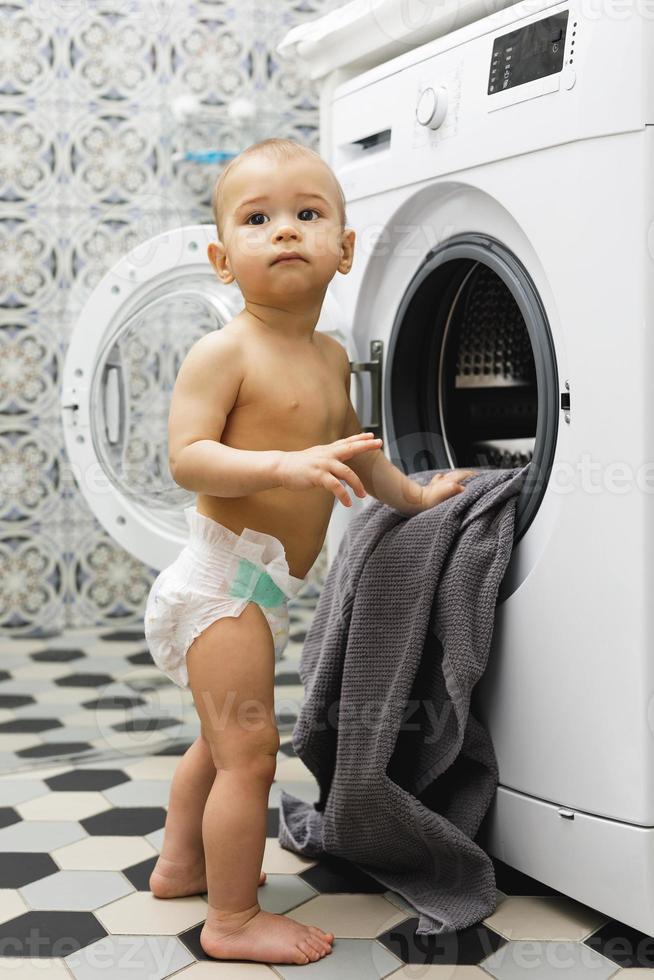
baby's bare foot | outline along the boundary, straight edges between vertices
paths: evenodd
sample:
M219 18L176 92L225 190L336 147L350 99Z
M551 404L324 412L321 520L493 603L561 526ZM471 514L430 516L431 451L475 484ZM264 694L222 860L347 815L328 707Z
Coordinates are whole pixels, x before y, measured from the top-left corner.
M268 963L304 964L315 961L332 952L333 934L325 932L317 927L304 925L285 916L264 911L257 905L240 913L224 915L209 907L209 913L200 936L200 943L207 956L220 959L242 959Z
M206 869L203 861L191 866L184 862L176 862L160 856L151 874L149 881L149 889L156 898L168 898L181 897L207 893ZM262 871L260 875L259 886L266 881L266 874Z

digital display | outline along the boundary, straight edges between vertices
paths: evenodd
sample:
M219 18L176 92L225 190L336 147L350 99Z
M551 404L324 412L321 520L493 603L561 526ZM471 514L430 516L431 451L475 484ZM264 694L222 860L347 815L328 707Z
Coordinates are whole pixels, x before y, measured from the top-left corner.
M488 87L488 94L493 94L560 71L563 65L566 33L570 11L564 11L513 31L494 40Z

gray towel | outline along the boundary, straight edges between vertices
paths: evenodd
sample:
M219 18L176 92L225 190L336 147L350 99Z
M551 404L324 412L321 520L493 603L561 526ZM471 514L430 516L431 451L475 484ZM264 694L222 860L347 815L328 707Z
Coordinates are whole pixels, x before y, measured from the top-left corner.
M473 925L496 910L496 888L492 861L474 840L496 790L499 772L490 735L469 712L471 694L486 665L493 632L496 597L512 552L517 498L531 464L517 470L482 470L465 481L465 491L411 518L374 499L350 521L332 562L302 652L299 671L306 695L292 734L293 749L319 782L320 798L309 804L281 790L279 845L304 856L334 855L348 860L386 887L400 894L421 914L416 934L439 934ZM409 474L425 485L439 469Z

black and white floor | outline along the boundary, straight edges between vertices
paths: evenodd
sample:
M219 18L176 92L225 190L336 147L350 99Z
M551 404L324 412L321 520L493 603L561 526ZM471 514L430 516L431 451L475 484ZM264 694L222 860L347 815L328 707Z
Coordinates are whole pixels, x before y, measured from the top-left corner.
M277 669L276 712L282 743L268 807L268 836L263 866L268 878L257 894L261 907L331 931L336 936L331 954L305 966L210 960L198 944L206 908L206 895L160 901L148 891L148 879L162 841L170 780L181 754L200 732L191 694L178 689L153 665L141 631L77 631L49 640L1 639L0 690L0 975L20 979L112 980L120 975L136 980L160 980L173 976L190 980L264 980L301 974L332 980L377 980L384 977L430 980L471 980L490 975L500 980L565 978L604 980L628 969L630 980L654 970L654 940L495 862L498 903L494 913L476 926L441 938L413 935L419 918L404 900L340 859L308 860L281 848L277 842L279 787L310 802L319 796L313 776L295 756L289 737L304 693L297 672L302 642L318 598L311 583L291 605L291 641Z

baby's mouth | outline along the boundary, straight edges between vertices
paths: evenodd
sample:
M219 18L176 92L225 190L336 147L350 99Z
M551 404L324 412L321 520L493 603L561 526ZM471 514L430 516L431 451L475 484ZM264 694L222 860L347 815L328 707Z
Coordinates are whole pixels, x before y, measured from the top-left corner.
M306 261L304 258L296 254L291 254L287 256L281 256L275 259L272 264L276 264L295 261Z

